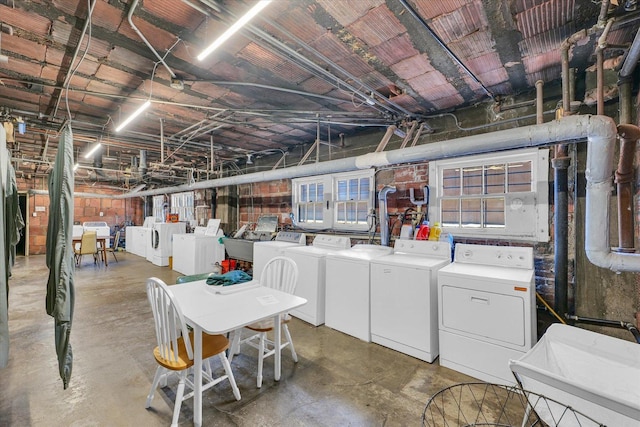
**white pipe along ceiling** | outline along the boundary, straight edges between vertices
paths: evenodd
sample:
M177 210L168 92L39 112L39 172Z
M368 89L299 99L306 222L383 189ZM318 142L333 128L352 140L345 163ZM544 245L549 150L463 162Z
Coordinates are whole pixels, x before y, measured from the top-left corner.
M614 252L610 246L609 230L610 218L609 202L613 186L613 160L617 135L615 120L607 116L577 115L546 123L476 135L385 152L369 153L364 155L342 159L198 182L160 189L156 189L114 196L88 193L76 193L76 196L122 199L252 183L342 172L414 162L420 162L529 147L539 147L562 143L587 142L585 241L585 250L588 258L593 264L618 272L640 272L640 254ZM47 193L32 189L31 194Z

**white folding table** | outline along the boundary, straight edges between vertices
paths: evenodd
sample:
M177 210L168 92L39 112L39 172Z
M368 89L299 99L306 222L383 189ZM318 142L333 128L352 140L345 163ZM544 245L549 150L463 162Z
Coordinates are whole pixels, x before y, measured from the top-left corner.
M275 326L280 324L280 315L305 304L307 300L303 298L273 289L262 286L256 281L225 287L218 287L207 285L205 280L174 285L170 287L187 323L194 328L194 425L201 426L202 422L202 333L213 334L224 334L266 318L273 317ZM274 370L274 375L276 382L281 378L281 328L275 327L274 332L275 349Z

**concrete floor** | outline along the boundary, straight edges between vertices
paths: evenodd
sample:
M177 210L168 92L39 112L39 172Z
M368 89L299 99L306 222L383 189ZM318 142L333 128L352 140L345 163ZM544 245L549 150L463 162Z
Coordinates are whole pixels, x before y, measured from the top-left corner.
M71 337L74 361L70 387L65 391L59 377L54 342L53 320L45 313L45 298L48 273L44 256L19 257L10 282L9 304L10 356L8 367L0 371L0 426L168 426L171 421L175 384L157 391L151 409L143 408L156 367L152 352L155 342L154 329L145 291L145 279L154 275L171 284L180 275L166 267L158 267L135 255L119 252L117 264L110 254L108 267L95 266L87 255L75 273L76 301L74 322ZM314 327L295 318L290 327L300 362L294 364L287 350L283 352L282 379L278 383L273 380L272 360L266 360L264 381L261 389L255 388L256 352L249 348L233 360L232 368L242 395L241 401L235 401L228 383L224 382L205 392L203 400L203 426L420 426L423 409L429 397L444 387L473 379L434 363L430 364L375 344L366 343L324 326ZM193 420L192 399L182 405L179 425L191 425Z

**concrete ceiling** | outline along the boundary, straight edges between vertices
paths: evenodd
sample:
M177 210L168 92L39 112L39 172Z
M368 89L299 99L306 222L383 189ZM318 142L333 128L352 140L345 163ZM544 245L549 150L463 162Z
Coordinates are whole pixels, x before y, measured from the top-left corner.
M284 153L296 146L315 142L319 129L321 141L338 141L341 134L349 136L417 119L429 132L429 116L530 91L538 79L548 83L561 80L561 43L581 29L595 29L602 3L590 0L274 0L253 20L202 62L196 58L203 48L247 11L256 1L176 0L0 0L1 42L0 55L0 121L24 119L27 131L9 143L19 174L45 174L56 153L59 129L69 121L74 131L74 145L83 176L116 173L115 180L136 170L141 150L145 150L148 167L160 179L184 179L189 169L210 170L213 163L226 169L251 157ZM638 29L637 13L621 2L606 9L606 18L616 18L608 37L607 57L621 56ZM570 50L570 63L579 76L595 62L594 46L602 30L599 26ZM115 133L115 127L147 99L153 104L124 130ZM86 161L81 155L97 141L103 142L102 155Z

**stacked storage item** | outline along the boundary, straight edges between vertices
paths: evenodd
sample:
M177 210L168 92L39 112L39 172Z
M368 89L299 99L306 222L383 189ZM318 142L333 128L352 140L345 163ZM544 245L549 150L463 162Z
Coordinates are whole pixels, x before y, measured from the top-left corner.
M175 223L154 223L150 232L150 238L148 242L146 258L149 261L158 266L168 266L173 253L173 243L172 245L173 234L186 233L186 223L182 222Z

